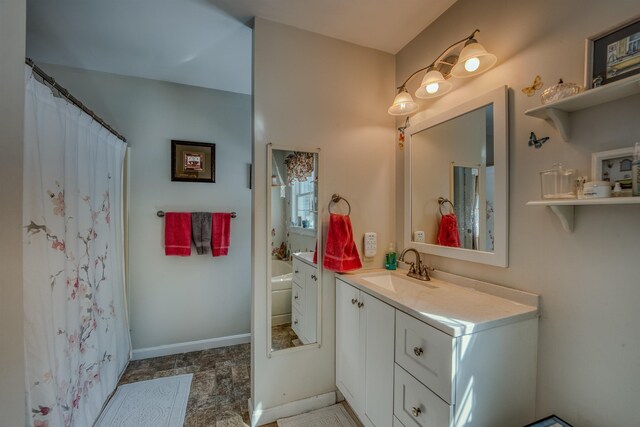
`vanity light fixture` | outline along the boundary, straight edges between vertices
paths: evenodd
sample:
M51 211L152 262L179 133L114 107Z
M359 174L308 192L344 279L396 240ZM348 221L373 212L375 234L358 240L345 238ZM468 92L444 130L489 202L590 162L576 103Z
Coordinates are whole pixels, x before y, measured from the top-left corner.
M497 60L496 56L488 52L474 37L480 31L476 29L471 35L452 44L439 55L431 64L412 73L398 89L397 94L392 105L388 110L388 114L398 116L411 114L417 111L419 107L408 92L406 86L411 79L422 71L427 71L420 86L414 95L422 100L441 96L447 93L453 88L453 84L447 80L451 77L464 78L474 76L482 73L493 67ZM459 55L452 52L464 43Z

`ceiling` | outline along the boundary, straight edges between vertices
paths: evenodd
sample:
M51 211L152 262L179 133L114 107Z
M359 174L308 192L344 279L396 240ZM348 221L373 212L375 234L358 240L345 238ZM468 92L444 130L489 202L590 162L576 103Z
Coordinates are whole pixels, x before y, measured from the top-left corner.
M124 75L148 78L247 94L251 94L251 29L245 24L256 16L394 54L452 5L454 0L173 0L27 0L27 55L36 61Z

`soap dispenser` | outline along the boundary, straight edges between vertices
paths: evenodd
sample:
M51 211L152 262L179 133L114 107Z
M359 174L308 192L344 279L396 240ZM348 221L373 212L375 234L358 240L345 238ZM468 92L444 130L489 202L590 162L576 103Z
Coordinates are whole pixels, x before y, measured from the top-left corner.
M395 250L394 245L393 243L390 243L389 248L385 255L385 268L388 270L396 270L397 266L397 254Z

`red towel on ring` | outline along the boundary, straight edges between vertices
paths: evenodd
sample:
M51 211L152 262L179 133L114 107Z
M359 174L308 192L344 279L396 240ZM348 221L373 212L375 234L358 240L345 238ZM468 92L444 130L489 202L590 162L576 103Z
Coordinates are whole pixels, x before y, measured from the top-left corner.
M165 255L170 256L190 256L191 252L191 213L185 212L165 212Z
M442 215L437 241L438 245L453 247L460 247L460 240L456 217L453 213Z
M338 272L344 272L358 269L362 266L357 247L353 239L353 235L352 226L348 215L342 215L331 213L323 263L324 267L330 270Z
M227 256L230 243L230 231L231 213L212 213L212 238L211 242L212 246L212 256Z

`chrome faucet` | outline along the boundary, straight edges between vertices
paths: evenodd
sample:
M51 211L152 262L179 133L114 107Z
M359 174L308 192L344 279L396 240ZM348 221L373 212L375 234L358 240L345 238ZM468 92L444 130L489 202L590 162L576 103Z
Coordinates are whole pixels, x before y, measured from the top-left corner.
M420 280L425 281L430 281L429 271L435 270L422 262L419 252L413 248L407 248L402 251L398 260L406 263L410 265L409 271L407 276ZM414 252L415 262L408 262L404 260L406 252Z

